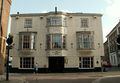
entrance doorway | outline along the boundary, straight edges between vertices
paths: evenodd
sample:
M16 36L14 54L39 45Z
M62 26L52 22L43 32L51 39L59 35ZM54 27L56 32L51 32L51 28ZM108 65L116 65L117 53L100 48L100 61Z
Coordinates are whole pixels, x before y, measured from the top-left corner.
M50 72L63 72L64 68L64 57L49 57L49 68Z

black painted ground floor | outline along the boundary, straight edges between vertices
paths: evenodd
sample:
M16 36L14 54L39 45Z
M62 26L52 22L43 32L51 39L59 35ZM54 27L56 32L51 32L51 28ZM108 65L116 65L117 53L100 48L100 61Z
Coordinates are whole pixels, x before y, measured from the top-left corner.
M93 69L86 69L72 68L65 68L61 70L63 71L52 71L48 68L38 68L38 73L68 73L81 72L100 72L101 70L101 68L99 67L97 67ZM33 73L36 71L33 69L22 69L14 68L10 68L10 72L13 73Z
M94 67L94 69L92 63L93 65L93 60L91 57L90 59L86 57L82 59L84 59L83 63L86 64L82 66L84 67L88 67L85 69L84 69L77 67L70 67L72 68L68 67L70 68L65 67L65 62L66 64L65 57L48 57L48 68L41 68L37 67L37 71L36 72L36 67L34 67L34 61L32 57L31 59L29 58L19 59L21 60L20 63L21 64L20 67L25 67L23 68L18 68L12 67L10 68L10 72L26 73L28 73L32 72L30 73L35 72L43 73L41 72L45 73L56 72L54 73L58 72L62 73L63 72L84 72L97 71L101 71L101 67ZM31 64L31 65L28 64L32 63ZM28 68L31 67L33 68ZM91 67L93 68L88 68Z

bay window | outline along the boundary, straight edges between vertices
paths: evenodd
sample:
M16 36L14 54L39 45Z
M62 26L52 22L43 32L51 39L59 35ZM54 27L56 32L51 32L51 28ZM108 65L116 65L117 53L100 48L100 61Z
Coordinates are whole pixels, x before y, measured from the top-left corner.
M62 36L58 34L59 35L52 35L52 48L61 48L62 44L61 40L62 42Z
M19 49L35 49L35 37L36 33L30 32L20 32L19 37Z
M47 39L46 40L47 44L45 45L47 45L47 49L60 49L64 48L65 50L66 46L66 36L61 34L52 34L50 35L51 34L47 35Z
M94 47L94 41L93 32L87 31L79 31L81 32L77 32L76 36L77 34L77 49L93 49Z
M66 18L58 17L51 17L47 18L47 26L66 26Z

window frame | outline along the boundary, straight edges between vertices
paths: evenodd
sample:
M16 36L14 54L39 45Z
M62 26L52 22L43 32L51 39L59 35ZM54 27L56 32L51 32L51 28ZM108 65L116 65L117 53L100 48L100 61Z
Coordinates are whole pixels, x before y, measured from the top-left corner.
M36 32L20 32L19 35L19 49L22 50L35 50L36 46L35 47L36 43ZM25 40L25 36L29 37L28 40L29 40L28 42L26 38L26 41L23 40ZM27 46L24 46L25 45Z
M80 31L76 33L77 49L84 50L90 50L94 49L94 32L92 31L93 32L89 31Z
M67 21L65 20L67 20L64 16L64 18L59 16L55 16L53 17L49 17L46 19L47 21L46 20L47 26L67 26Z
M33 22L32 18L25 18L24 21L24 28L32 28L32 22Z
M66 35L58 34L47 34L46 37L46 49L66 49ZM59 42L58 42L60 45L60 47L55 46L54 48L55 42L53 41L55 36L60 36L59 39L60 37L60 41L58 38ZM59 46L59 45L58 44L58 46Z
M81 28L88 28L89 26L89 19L87 18L80 18L81 24Z
M79 68L82 69L93 69L94 67L94 57L92 56L88 56L84 57L79 57ZM85 59L86 59L86 60L85 61ZM88 59L90 60L87 60Z
M34 67L34 57L20 57L20 68L23 69L33 69Z

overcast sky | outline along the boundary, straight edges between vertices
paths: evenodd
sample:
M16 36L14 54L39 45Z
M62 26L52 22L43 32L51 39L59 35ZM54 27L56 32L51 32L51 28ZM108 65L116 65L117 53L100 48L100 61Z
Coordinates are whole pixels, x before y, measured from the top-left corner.
M103 35L104 41L106 40L106 36L114 27L119 21L120 17L120 0L12 0L11 11L10 13L12 14L16 14L17 12L24 13L41 13L45 12L54 11L54 7L57 6L58 10L58 11L71 12L75 12L92 13L98 13L103 14L102 21Z

